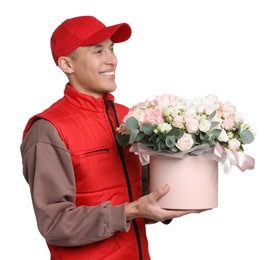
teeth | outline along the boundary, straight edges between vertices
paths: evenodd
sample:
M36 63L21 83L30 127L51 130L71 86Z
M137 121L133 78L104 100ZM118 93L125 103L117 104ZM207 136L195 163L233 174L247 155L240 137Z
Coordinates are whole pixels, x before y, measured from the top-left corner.
M106 76L111 76L115 74L113 70L112 72L102 72L101 75Z

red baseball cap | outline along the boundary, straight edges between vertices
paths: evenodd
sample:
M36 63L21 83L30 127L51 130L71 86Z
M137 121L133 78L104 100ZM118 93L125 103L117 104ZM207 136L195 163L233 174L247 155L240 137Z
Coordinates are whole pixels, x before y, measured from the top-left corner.
M72 18L66 20L58 26L52 35L50 43L52 54L56 65L59 57L68 55L76 49L81 46L86 46L96 44L101 42L109 38L115 43L123 42L129 39L131 35L131 27L126 23L122 23L111 26L106 26L96 18L92 16L81 16Z

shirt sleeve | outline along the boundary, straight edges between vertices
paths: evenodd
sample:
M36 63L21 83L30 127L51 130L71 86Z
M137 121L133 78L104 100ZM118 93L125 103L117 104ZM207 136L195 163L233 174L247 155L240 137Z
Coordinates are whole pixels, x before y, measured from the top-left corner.
M23 140L20 148L22 156L24 176L29 185L35 214L39 231L46 240L53 245L62 246L76 246L83 245L99 241L111 237L117 231L128 231L130 227L130 222L126 221L124 208L124 204L113 206L110 201L105 201L101 205L93 206L82 206L76 207L75 202L75 198L76 194L74 172L71 159L70 154L65 145L62 141L55 127L48 121L41 119L34 123Z

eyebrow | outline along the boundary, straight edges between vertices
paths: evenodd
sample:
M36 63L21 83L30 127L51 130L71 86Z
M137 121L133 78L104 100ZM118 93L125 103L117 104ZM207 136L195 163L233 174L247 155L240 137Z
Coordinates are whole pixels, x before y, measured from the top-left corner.
M93 45L95 48L100 48L104 46L103 44L97 44ZM114 43L111 43L109 47L113 47L114 45Z

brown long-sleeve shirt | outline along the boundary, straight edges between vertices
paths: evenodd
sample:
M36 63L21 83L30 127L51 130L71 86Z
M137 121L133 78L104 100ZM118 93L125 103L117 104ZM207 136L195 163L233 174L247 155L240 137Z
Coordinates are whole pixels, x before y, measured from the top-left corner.
M23 174L29 185L38 227L42 235L48 242L58 246L74 246L83 245L109 238L117 231L128 231L131 223L127 221L124 212L124 204L120 205L114 206L108 200L100 205L75 207L75 183L74 172L71 160L70 153L61 139L55 127L48 121L41 119L34 123L23 140L21 146L21 151L23 162Z

